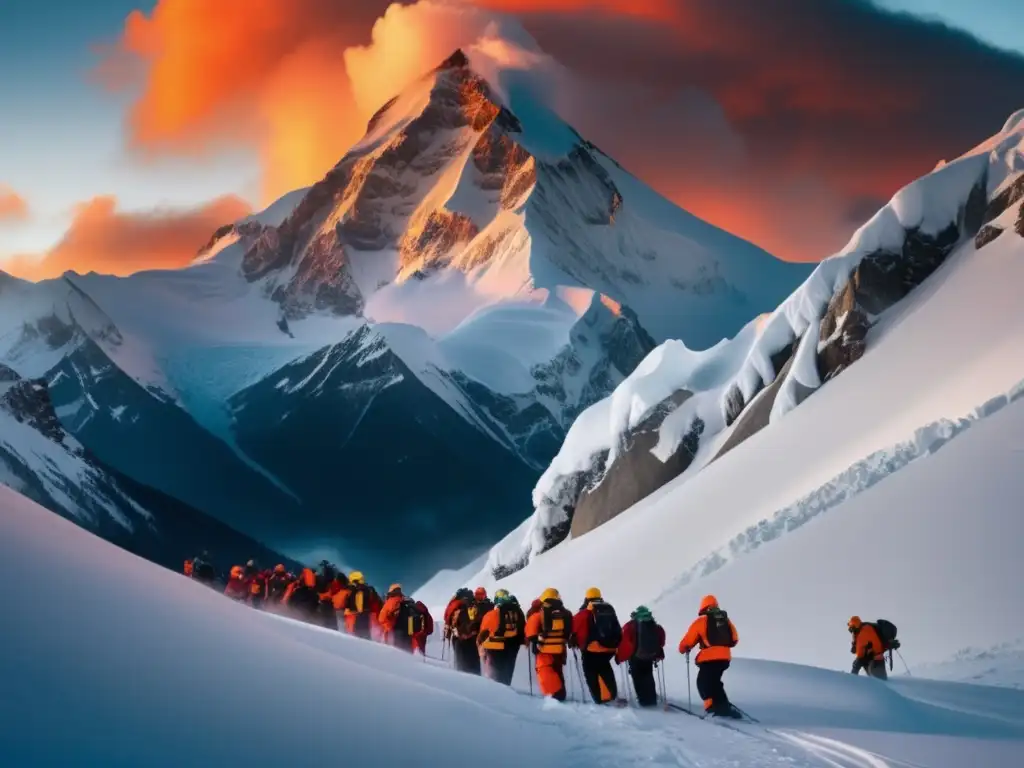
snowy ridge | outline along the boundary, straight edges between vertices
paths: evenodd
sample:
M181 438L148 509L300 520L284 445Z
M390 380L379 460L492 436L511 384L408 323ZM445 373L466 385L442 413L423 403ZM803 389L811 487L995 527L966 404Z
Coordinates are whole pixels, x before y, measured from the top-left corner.
M605 400L595 404L574 423L560 451L535 488L533 523L516 530L491 551L490 567L504 574L558 543L568 533L581 534L625 508L601 484L615 473L617 460L627 459L618 471L634 475L656 460L660 465L674 460L676 469L666 469L645 493L680 474L690 477L768 425L777 423L824 383L841 373L863 355L872 326L884 326L889 316L898 316L909 288L921 283L958 249L986 246L991 240L971 242L983 226L996 226L1023 216L1024 179L1018 170L1024 161L1024 125L1011 118L1005 131L975 150L903 188L867 223L859 229L841 252L821 263L802 286L769 315L754 320L735 338L703 353L694 353L680 343L665 342ZM646 432L655 436L641 443L652 459L629 454ZM582 519L578 510L590 504Z

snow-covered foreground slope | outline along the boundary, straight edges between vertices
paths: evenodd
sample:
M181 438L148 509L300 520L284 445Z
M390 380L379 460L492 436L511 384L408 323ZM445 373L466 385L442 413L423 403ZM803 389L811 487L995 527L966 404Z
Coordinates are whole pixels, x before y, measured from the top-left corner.
M677 714L553 704L530 697L522 658L514 692L480 678L456 674L432 659L427 664L391 649L240 607L191 581L140 560L100 540L5 489L0 489L0 575L6 583L46 585L55 562L91 587L70 601L41 600L36 589L12 589L5 603L5 629L0 635L0 717L0 761L5 765L94 765L139 767L242 764L255 767L343 760L347 766L421 766L450 764L452 745L464 744L468 734L478 734L490 765L577 768L596 766L763 766L814 767L956 766L969 756L978 765L1014 765L1024 745L1024 693L968 686L904 681L889 687L870 680L785 664L739 661L729 676L736 698L760 716L767 730L745 725L735 732ZM685 703L685 674L680 664L669 665L669 698ZM60 702L60 728L54 728L54 702Z

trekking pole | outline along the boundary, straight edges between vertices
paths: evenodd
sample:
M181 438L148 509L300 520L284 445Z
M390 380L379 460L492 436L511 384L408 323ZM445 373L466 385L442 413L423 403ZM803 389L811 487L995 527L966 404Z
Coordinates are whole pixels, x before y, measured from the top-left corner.
M908 676L913 677L904 659L898 649L895 652L899 657L904 666Z
M664 666L665 662L664 658L658 663L659 675L661 682L661 689L663 706L667 708L668 704L667 693L666 676Z
M688 693L688 709L692 714L692 696L690 664L690 653L687 651L686 658L687 677Z
M527 664L529 683L530 692L530 696L533 697L533 670L532 665L533 663L528 650L527 657Z
M578 651L574 647L573 653L578 682L579 683L580 703L585 703L584 692L584 688L583 675L581 669L581 665Z
M620 685L625 693L627 704L631 706L632 702L631 691L627 679L628 675L624 666L620 665L619 669Z

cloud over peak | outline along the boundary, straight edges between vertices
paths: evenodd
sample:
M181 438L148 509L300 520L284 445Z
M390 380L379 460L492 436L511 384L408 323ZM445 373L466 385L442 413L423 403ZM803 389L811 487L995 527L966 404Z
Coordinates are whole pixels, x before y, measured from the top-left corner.
M150 14L133 13L126 23L117 51L143 67L144 79L127 124L133 147L145 152L198 152L244 141L260 152L265 201L319 179L363 133L368 118L389 98L459 47L469 48L482 37L509 37L522 50L524 29L544 53L541 77L552 79L552 106L584 135L679 205L786 258L817 259L838 250L852 231L850 216L933 168L939 158L955 156L997 130L1007 114L1024 104L1024 60L939 24L885 12L866 0L578 0L424 0L389 4L384 0L339 3L332 0L220 0L213 11L206 0L159 0Z

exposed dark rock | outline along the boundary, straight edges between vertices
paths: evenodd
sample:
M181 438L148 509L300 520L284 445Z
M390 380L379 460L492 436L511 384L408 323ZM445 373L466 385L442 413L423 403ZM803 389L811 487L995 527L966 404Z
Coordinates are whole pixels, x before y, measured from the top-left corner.
M1002 234L1004 230L997 226L989 224L981 228L975 238L975 246L977 250L992 242Z
M395 96L386 102L371 118L368 122L366 132L369 133L377 126L386 112L398 102L400 96Z
M1014 229L1019 236L1024 237L1024 205L1022 205L1018 212L1017 220L1016 220Z
M984 215L982 223L986 224L997 218L1019 200L1024 199L1024 174L1021 174L989 202Z
M20 381L21 377L17 372L3 364L0 364L0 383L11 383Z
M455 248L471 241L480 232L473 221L464 215L441 209L432 211L418 232L410 232L402 241L400 248L400 271L415 263L419 264L419 271L427 271L446 266L449 262Z
M870 325L870 319L857 302L857 292L854 280L852 276L849 282L833 297L820 324L819 349L817 356L817 366L820 379L823 383L862 357L866 348L866 338Z
M987 197L987 172L982 177L972 188L967 200L962 207L958 223L960 229L963 235L970 237L975 235L986 222L985 218L988 204Z
M599 484L582 492L576 505L571 523L572 536L578 537L602 525L684 472L689 466L696 452L705 424L697 417L675 451L664 463L651 452L660 440L660 427L667 415L691 397L691 393L681 389L660 406L639 425L625 435L618 457L607 469Z
M459 69L469 67L470 63L468 58L461 48L456 50L453 54L446 59L437 67L437 71L442 71L452 69Z
M782 385L789 373L792 365L791 355L778 372L774 381L757 397L752 398L749 406L742 410L731 433L712 460L715 461L768 425L772 409Z
M907 230L901 251L878 250L865 256L851 274L846 284L831 300L821 323L818 359L818 372L822 382L828 381L861 357L865 351L867 333L876 317L904 298L939 268L960 240L961 231L954 222L936 235L930 236L917 229Z
M746 406L747 402L738 386L734 384L727 393L725 399L725 422L727 426L731 426ZM781 371L789 362L796 349L799 340L795 340L787 346L771 355L770 359L775 373L774 383L782 375ZM764 386L765 382L761 381L756 389L751 395L751 402Z
M0 397L0 407L7 411L20 423L26 423L52 441L63 444L67 434L56 415L45 380L34 380L20 379L11 369L0 366L0 381L15 382Z
M234 229L234 223L229 223L218 228L204 246L199 249L199 253L202 253L210 249L223 237L227 235Z
M42 338L51 349L57 349L69 343L74 337L76 332L73 325L65 322L55 314L51 314L42 318L36 323L35 327Z

